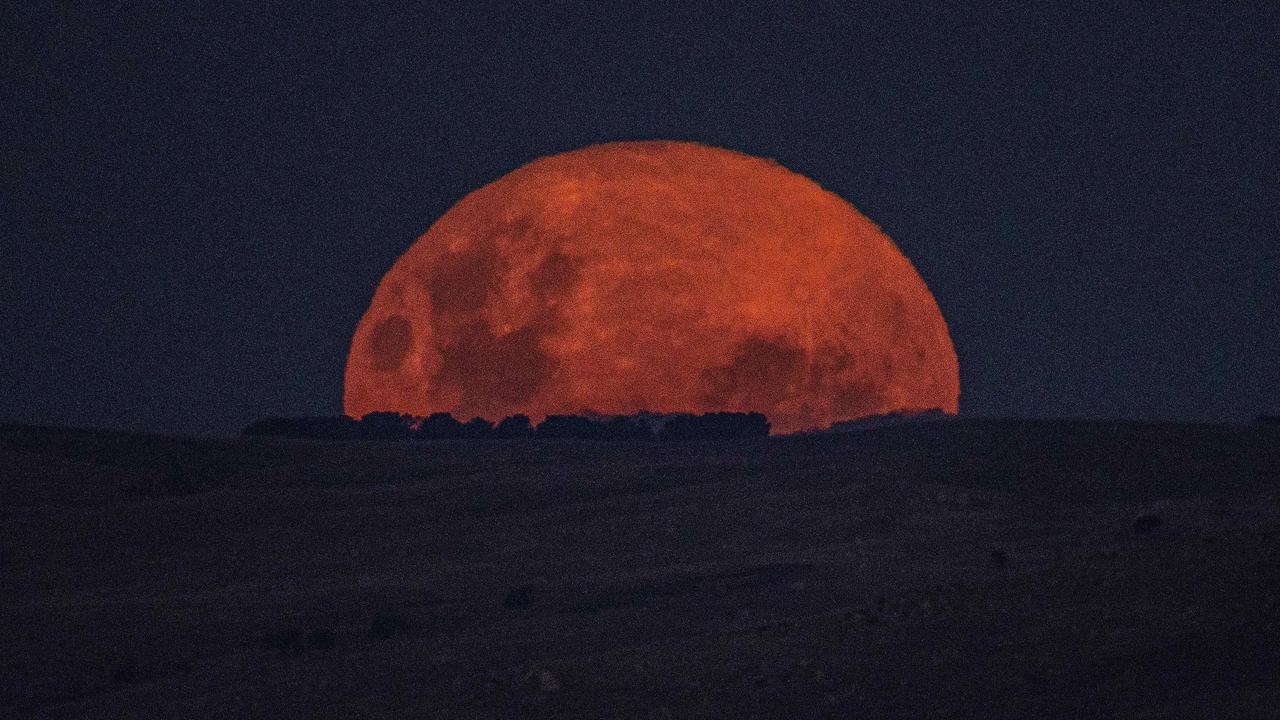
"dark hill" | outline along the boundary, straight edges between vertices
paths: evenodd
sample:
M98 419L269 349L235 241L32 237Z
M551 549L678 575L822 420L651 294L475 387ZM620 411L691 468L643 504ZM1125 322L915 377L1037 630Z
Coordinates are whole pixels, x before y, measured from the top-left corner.
M571 441L310 442L260 438L213 440L18 426L0 426L0 715L8 717L851 717L951 717L1269 716L1280 700L1280 427L962 420L838 434L711 442L634 443Z

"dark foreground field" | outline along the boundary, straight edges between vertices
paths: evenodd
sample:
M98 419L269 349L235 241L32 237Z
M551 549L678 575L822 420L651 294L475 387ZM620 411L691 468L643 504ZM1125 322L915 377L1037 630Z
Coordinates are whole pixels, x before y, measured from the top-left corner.
M962 421L842 435L690 444L553 442L316 443L259 439L220 441L13 427L0 430L0 716L45 718L426 717L1280 717L1280 430L1262 427L1131 425L1066 422Z

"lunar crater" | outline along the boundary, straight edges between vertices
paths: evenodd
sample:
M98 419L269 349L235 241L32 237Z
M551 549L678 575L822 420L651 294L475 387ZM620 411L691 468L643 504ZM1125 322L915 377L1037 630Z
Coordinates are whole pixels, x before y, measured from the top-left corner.
M708 368L702 372L703 401L707 404L745 411L763 411L772 409L792 392L804 368L805 352L783 336L766 337L759 335L752 335L739 342L729 364Z
M371 364L377 372L389 372L401 366L412 348L413 340L413 331L410 321L399 315L391 315L384 320L371 332L368 347Z
M442 256L426 279L426 288L436 317L445 317L452 313L483 310L496 288L499 277L499 257L476 242L471 247L461 252L451 252Z
M542 301L559 302L575 288L582 275L581 263L560 252L551 252L530 275L530 288L535 299Z
M537 326L530 325L498 337L484 321L476 320L461 328L458 338L441 349L441 366L434 379L434 384L446 393L451 391L459 396L459 405L476 408L474 414L490 417L505 416L500 408L513 404L525 403L537 394L554 372L555 362L542 346L543 333Z

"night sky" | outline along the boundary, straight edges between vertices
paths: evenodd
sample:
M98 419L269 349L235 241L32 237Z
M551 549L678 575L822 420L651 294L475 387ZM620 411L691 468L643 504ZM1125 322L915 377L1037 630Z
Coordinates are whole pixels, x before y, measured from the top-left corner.
M147 8L36 2L8 3L0 15L3 91L0 281L0 420L227 434L264 415L339 414L347 346L380 278L410 243L464 194L537 157L606 141L663 138L692 140L778 160L852 202L893 237L931 288L949 324L960 362L962 414L975 416L1084 417L1204 421L1243 420L1280 407L1280 4L1260 2L1157 9L1068 9L1061 5L869 10L854 2L802 13L787 3L725 12L559 3L446 10L433 3L316 12L310 3L155 3Z

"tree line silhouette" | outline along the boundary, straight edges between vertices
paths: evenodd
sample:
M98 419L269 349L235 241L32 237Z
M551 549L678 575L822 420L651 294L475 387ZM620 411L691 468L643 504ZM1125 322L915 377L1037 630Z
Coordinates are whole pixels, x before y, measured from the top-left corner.
M656 440L669 441L763 437L768 436L770 424L765 415L755 412L714 412L697 415L689 413L662 414L645 412L622 416L550 415L535 426L527 415L518 414L507 417L496 423L477 417L463 423L446 412L432 414L424 418L392 412L373 412L358 420L347 416L279 418L267 418L254 422L242 430L243 436L268 436L298 439L363 440L399 440L578 439L620 441Z

